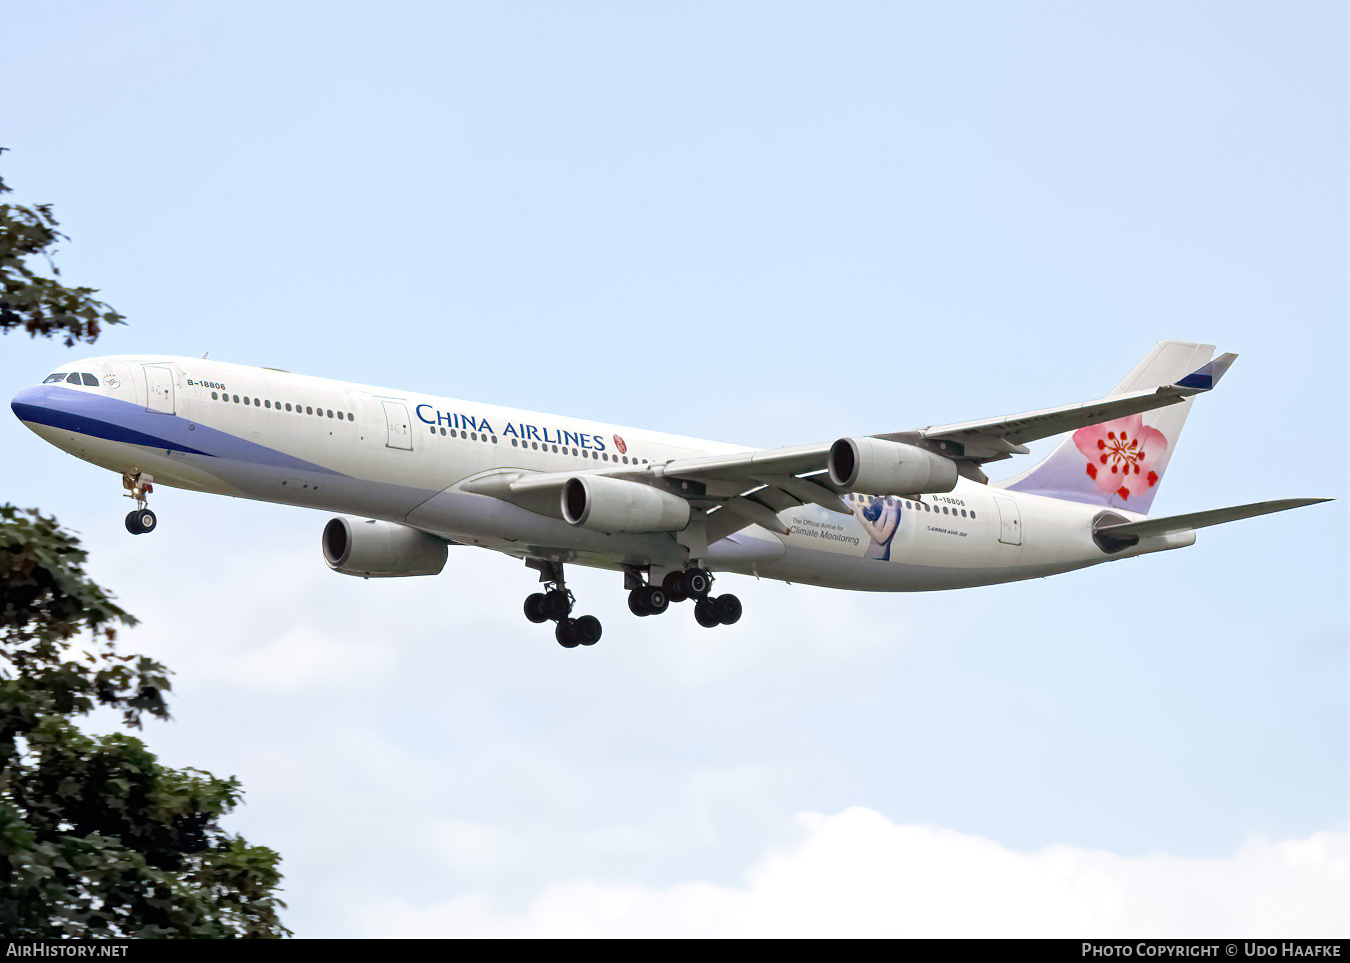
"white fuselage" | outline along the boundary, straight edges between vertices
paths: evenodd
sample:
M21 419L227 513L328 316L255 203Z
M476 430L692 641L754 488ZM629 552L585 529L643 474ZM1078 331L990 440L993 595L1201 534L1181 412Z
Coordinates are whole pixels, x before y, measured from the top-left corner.
M690 554L673 532L608 535L465 487L503 472L642 474L673 460L746 451L738 446L582 420L199 359L125 355L70 364L61 371L91 374L98 385L57 381L24 390L13 401L14 410L37 434L70 453L118 473L148 473L157 484L343 513L407 525L448 539L517 555L617 569L679 570ZM856 514L844 515L809 503L777 513L786 535L753 525L709 544L704 562L712 569L849 589L903 591L959 588L1042 576L1190 543L1194 534L1144 540L1131 548L1108 555L1092 538L1092 525L1101 508L981 484L962 478L950 493L906 498L844 497Z

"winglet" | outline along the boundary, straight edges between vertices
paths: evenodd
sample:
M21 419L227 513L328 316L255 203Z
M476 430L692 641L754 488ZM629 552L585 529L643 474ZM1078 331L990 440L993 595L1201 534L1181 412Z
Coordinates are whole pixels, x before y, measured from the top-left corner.
M1236 359L1237 355L1233 353L1226 353L1210 362L1176 382L1175 387L1188 388L1200 391L1208 391L1218 384L1223 375Z

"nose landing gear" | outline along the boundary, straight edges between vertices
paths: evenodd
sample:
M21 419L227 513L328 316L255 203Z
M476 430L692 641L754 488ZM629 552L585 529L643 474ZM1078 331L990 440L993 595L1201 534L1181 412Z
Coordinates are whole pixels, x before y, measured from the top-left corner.
M154 530L157 523L156 515L147 507L147 496L153 489L151 475L138 471L123 474L123 484L127 491L127 496L136 499L137 508L126 515L125 528L132 534L143 534Z

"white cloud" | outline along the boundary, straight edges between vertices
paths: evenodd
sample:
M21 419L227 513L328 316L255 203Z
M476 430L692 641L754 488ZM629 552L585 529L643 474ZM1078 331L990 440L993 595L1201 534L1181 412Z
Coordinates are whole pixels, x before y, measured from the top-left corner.
M1134 857L1061 845L1022 854L992 841L933 826L895 824L874 811L855 807L835 816L806 813L797 818L805 837L795 846L762 859L736 888L693 882L662 888L572 880L547 887L522 912L511 912L476 894L418 909L401 902L372 908L365 919L368 936L432 936L939 937L1344 937L1347 932L1347 835L1337 830L1277 844L1254 838L1228 859L1190 859L1155 853Z

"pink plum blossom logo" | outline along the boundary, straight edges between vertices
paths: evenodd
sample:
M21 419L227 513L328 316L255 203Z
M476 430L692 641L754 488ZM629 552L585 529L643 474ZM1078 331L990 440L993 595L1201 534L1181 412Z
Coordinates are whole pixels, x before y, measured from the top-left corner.
M1117 420L1083 428L1074 433L1073 439L1078 449L1087 458L1086 473L1108 498L1117 495L1127 502L1132 493L1138 494L1155 487L1159 480L1159 472L1169 447L1168 441L1161 431L1143 424L1141 415L1135 414Z

